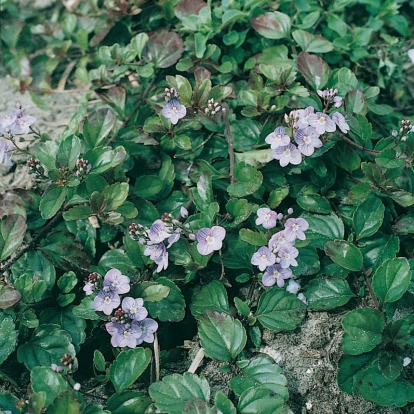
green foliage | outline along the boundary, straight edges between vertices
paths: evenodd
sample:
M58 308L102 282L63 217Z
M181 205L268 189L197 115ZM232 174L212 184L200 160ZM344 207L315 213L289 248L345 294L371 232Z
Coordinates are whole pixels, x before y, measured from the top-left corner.
M403 363L414 345L413 295L414 155L412 65L407 57L414 26L412 5L405 1L240 1L108 1L55 2L40 12L7 0L2 5L1 56L5 68L40 107L47 107L41 93L60 92L67 87L86 92L68 126L59 136L49 137L33 127L22 156L34 155L28 164L37 181L34 190L7 190L0 199L0 361L12 384L30 377L15 393L0 395L0 409L18 413L182 413L289 413L287 382L278 365L258 352L265 328L280 334L300 328L307 311L343 312L342 356L336 378L340 389L381 405L402 407L414 401L414 385ZM170 362L184 341L194 340L195 333L206 357L226 364L220 368L228 374L231 393L211 393L206 378L189 372L160 377L161 367ZM124 298L140 299L150 318L157 319L158 328L148 329L124 309ZM80 377L82 388L107 383L105 406L90 405L73 380ZM128 288L117 294L116 283L108 285L104 275L115 269L129 278ZM324 129L312 144L301 139L299 122ZM109 313L103 304L97 311L101 291L120 300ZM131 335L133 325L139 338L120 348L116 335ZM303 109L336 119L335 129L323 117L303 119ZM280 146L286 134L301 159ZM18 152L21 142L1 129L2 139L12 140ZM91 363L78 366L77 355ZM27 400L26 406L15 407L18 400ZM285 240L276 234L285 229ZM1 146L0 163L6 157Z

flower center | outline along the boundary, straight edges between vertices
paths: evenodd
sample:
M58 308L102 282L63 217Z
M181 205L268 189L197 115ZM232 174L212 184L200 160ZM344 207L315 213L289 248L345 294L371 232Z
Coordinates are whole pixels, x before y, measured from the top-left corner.
M110 304L111 302L111 297L109 296L105 296L104 301L106 304Z
M267 214L264 215L264 219L267 221L270 220L271 216L268 212Z
M214 242L214 237L208 236L206 238L206 242L209 244L213 244Z
M135 314L137 311L138 310L134 307L132 307L129 309L129 313L131 314Z
M303 141L307 144L309 144L311 141L311 137L307 135L305 137L304 135Z
M324 117L321 116L318 120L318 121L321 125L325 124L326 121Z
M261 254L260 260L264 262L265 261L267 260L267 256L263 254L262 256Z

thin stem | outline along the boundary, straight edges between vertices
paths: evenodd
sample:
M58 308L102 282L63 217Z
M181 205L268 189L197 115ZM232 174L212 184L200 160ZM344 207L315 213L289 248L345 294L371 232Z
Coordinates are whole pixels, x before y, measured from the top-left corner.
M227 104L225 108L224 114L224 118L225 122L226 132L228 147L229 154L230 168L230 182L231 184L235 182L234 170L235 160L234 154L233 139L232 137L230 125L228 117L228 112L229 108Z
M215 133L211 133L206 139L194 148L191 149L191 150L184 153L179 154L175 154L174 157L175 158L179 158L188 155L192 153L203 146L206 143L211 139L214 134Z
M160 358L159 345L157 333L154 333L154 349L155 369L155 380L157 383L160 379Z
M373 301L374 305L377 310L380 310L380 306L378 301L373 291L371 283L365 271L365 269L363 269L362 272L365 279L366 284L371 297Z
M358 144L357 144L342 134L340 134L341 138L348 143L358 149L370 155L375 156L379 155L380 152L378 151L366 149Z

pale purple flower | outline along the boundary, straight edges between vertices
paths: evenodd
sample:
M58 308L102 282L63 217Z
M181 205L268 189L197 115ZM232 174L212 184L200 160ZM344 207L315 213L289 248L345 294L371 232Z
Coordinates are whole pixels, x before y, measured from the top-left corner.
M350 128L346 121L346 120L342 113L339 112L335 112L332 116L332 120L336 123L341 131L346 134L348 131L349 133Z
M196 237L198 242L197 247L198 252L202 255L208 255L214 251L220 250L222 247L222 242L224 239L226 234L226 230L220 226L214 226L211 228L203 228L198 231Z
M168 265L168 256L169 256L165 246L162 242L159 246L159 250L161 251L161 254L153 259L154 261L158 266L156 272L158 273L165 269L167 269Z
M16 106L12 111L10 114L11 116L22 117L23 117L24 113L28 107L22 107L20 103L18 102L16 102Z
M87 282L86 282L83 288L83 290L87 296L91 295L94 291L96 287L95 283Z
M303 293L299 293L297 296L298 299L302 301L306 306L307 304L307 300L304 294Z
M295 141L297 142L299 151L304 155L311 156L314 152L315 148L320 148L323 144L321 140L319 139L319 135L314 127L305 127L307 128L297 130L295 134Z
M158 323L154 320L150 318L146 318L146 319L139 321L133 322L133 326L134 325L138 326L142 333L142 334L137 340L137 345L139 345L143 342L152 343L154 342L154 333L157 331L158 327Z
M257 252L253 254L251 261L252 264L258 266L260 271L264 271L267 267L272 265L276 263L276 257L274 253L267 247L263 247L259 248Z
M411 49L407 51L407 54L412 63L414 64L414 49Z
M15 115L9 114L0 119L0 134L3 134L7 129L11 129L11 127L15 122L17 119L17 117Z
M148 245L145 249L143 254L146 256L149 256L151 260L154 260L159 257L163 254L163 250L161 246L163 246L165 247L163 243L158 243L160 244L156 244Z
M288 292L296 295L299 290L300 290L301 286L301 285L292 279L290 279L287 288L286 286L286 291L288 291Z
M102 289L99 293L94 299L93 304L93 308L98 311L101 311L107 315L110 315L114 309L120 305L120 298L118 294L110 290L106 290Z
M268 208L260 208L257 210L257 214L256 225L261 225L266 229L270 229L275 227L276 225L277 217L277 213Z
M30 126L36 122L36 118L32 116L26 116L18 118L17 118L13 124L9 127L12 133L16 135L25 134L30 132Z
M58 365L54 363L52 363L51 366L52 371L57 372L58 372L58 373L63 371L63 367Z
M289 279L292 275L291 269L287 268L286 269L282 268L280 264L276 264L268 267L263 275L262 282L264 286L273 286L276 282L279 287L283 287L285 283L284 280Z
M288 145L290 142L290 138L289 136L285 134L285 128L281 126L275 129L274 132L271 133L265 138L265 142L267 143L271 146L271 150L279 147Z
M336 108L340 108L343 104L343 98L339 96L335 96L333 99L335 109Z
M124 275L117 269L110 269L106 274L104 278L104 286L108 288L112 291L118 294L122 294L126 293L130 291L130 278Z
M173 125L177 124L179 119L185 117L186 113L186 108L183 104L182 106L179 101L175 99L172 99L166 104L162 110L162 115L166 118L170 120Z
M151 242L151 243L155 244L163 242L166 239L171 236L171 228L166 226L164 222L158 218L151 226L148 232L148 236Z
M11 158L14 147L12 143L11 142L6 140L2 140L1 142L0 140L0 164L4 163L3 164L8 167L12 165Z
M304 233L309 227L309 223L305 219L301 218L290 218L286 221L285 226L284 233L287 240L293 242L296 238L302 240L307 239Z
M326 132L334 132L336 129L336 125L335 123L328 115L321 112L317 112L316 114L310 115L308 119L309 123L310 126L314 127L319 135L321 135L325 133Z
M134 320L139 321L144 319L147 317L148 313L147 309L143 306L144 302L142 298L139 298L135 299L131 297L125 297L122 301L122 308L125 313L127 313L130 318Z
M411 358L407 357L406 356L403 360L403 367L408 366L411 362Z
M79 391L81 389L81 385L80 383L76 383L73 385L73 389L76 391Z
M300 164L302 160L302 156L300 152L292 143L288 145L283 147L279 147L273 150L271 154L273 158L279 160L280 165L283 167L287 166L290 163L294 165Z
M295 123L295 127L301 129L306 128L309 124L309 116L314 114L314 108L310 106L304 109L301 109L294 111L294 116L296 119Z
M170 248L172 244L176 243L180 238L182 229L178 227L170 237L169 235L167 248Z
M188 216L188 211L183 205L180 209L180 216L183 218L187 218Z
M298 256L298 251L295 247L290 245L286 245L279 250L278 255L280 259L280 264L283 268L287 268L290 266L298 266L298 262L294 259Z
M140 327L134 323L130 324L123 324L111 322L105 325L106 329L111 336L111 342L112 346L117 347L124 347L135 348L138 342L142 336L142 331Z
M288 240L286 236L285 231L280 231L273 235L270 239L268 243L268 247L272 252L276 253L283 247L292 245L291 241Z

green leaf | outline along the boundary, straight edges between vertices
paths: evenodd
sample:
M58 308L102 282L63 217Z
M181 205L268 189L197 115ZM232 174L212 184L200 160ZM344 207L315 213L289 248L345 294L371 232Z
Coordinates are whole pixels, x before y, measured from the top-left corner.
M80 318L92 320L98 320L99 318L93 306L93 299L89 297L86 297L82 299L81 303L73 308L73 314L78 317Z
M112 110L103 108L98 110L87 116L84 122L83 129L83 137L85 142L89 148L94 148L100 146L110 133L115 125L116 121L116 117Z
M331 259L333 261L342 267L348 270L353 271L360 271L363 266L363 257L361 252L356 246L351 243L344 240L336 240L332 241L327 241L324 246L324 251Z
M246 333L240 321L225 313L220 313L213 310L206 310L198 317L199 323L199 334L201 345L204 349L207 356L220 361L233 361L240 353L246 344L247 338Z
M8 410L13 414L19 414L22 412L16 407L16 403L20 400L12 394L8 392L3 391L0 396L0 406L3 410Z
M70 307L65 309L53 308L48 308L41 312L40 317L40 324L55 324L59 326L68 333L70 334L72 343L75 347L78 352L79 346L85 341L86 337L85 329L86 329L86 321L73 313L73 306Z
M167 297L159 301L146 303L146 306L151 316L163 322L178 322L184 319L185 315L185 309L186 303L180 289L177 287L175 283L164 277L157 278L157 283L169 287L170 289Z
M393 233L401 235L414 234L414 215L409 214L411 215L404 215L399 217L399 218L392 227L392 229Z
M137 348L120 352L110 368L109 377L117 392L122 392L134 383L141 375L145 370L149 364L151 359L151 350L147 348Z
M104 267L106 271L108 271L113 268L120 270L124 275L130 275L134 274L135 270L135 266L129 258L122 249L113 249L107 251L101 258L98 265Z
M332 213L332 208L328 199L317 194L310 194L308 195L299 196L296 200L298 204L301 208L305 210L313 213L324 214L328 214Z
M234 148L237 151L245 153L252 150L254 145L259 141L260 133L262 128L259 122L253 120L249 120L246 119L242 120L237 120L237 122L232 122L230 125ZM237 154L236 160L241 161L238 157L246 154Z
M138 285L133 286L131 289L130 294L135 297L141 297L144 301L149 302L154 302L159 301L165 299L168 295L170 291L170 287L156 282L143 282Z
M367 111L367 106L365 98L363 92L357 89L352 89L346 94L345 99L346 110L353 113L357 114L366 115Z
M241 239L251 245L256 246L262 246L267 245L268 241L266 234L262 233L263 232L254 231L249 229L243 228L244 229L240 229L239 234Z
M339 387L341 390L351 394L356 393L361 381L362 376L368 367L372 364L377 361L377 352L371 352L358 355L350 355L344 354L340 360L337 375L337 380Z
M16 214L11 214L4 218L0 222L0 261L4 260L16 251L18 247L22 244L27 228L26 219L22 215Z
M311 33L304 30L296 30L291 33L293 38L303 50L309 53L326 53L332 51L334 48L332 43L321 36L320 35L316 36Z
M93 214L92 208L88 206L84 206L78 205L80 206L75 206L66 211L63 215L64 220L66 221L81 220L86 219Z
M372 288L380 304L395 302L402 297L407 290L411 279L411 275L410 266L406 258L396 258L387 260L377 268L372 277Z
M380 199L372 195L362 202L357 208L354 214L353 221L354 227L358 237L358 239L371 236L376 233L381 226L384 218L385 207L384 206Z
M291 20L289 16L283 13L276 11L262 14L250 20L251 25L258 33L266 38L271 39L280 39L289 37L291 26Z
M413 205L414 203L414 196L410 193L404 190L400 189L395 189L391 190L387 193L391 199L395 201L395 202L403 207L409 207Z
M70 135L64 139L60 144L58 150L56 160L56 168L58 169L62 167L66 167L70 172L75 168L77 159L79 158L80 154L81 147L81 143L78 137L74 135Z
M379 355L378 366L380 371L384 377L391 380L395 380L400 374L403 369L403 359L402 355L398 353L393 350L385 350L380 351Z
M254 315L263 326L274 331L293 330L301 323L305 315L306 305L295 296L278 287L273 287L264 292L260 299L256 313Z
M110 169L115 167L123 162L126 156L126 152L124 148L120 146L113 149L106 147L98 147L90 150L84 155L84 159L88 160L92 167L92 172L95 174L100 174Z
M299 72L303 75L305 79L311 87L315 90L322 89L327 84L329 77L330 69L326 62L318 56L309 54L308 52L302 51L298 56L297 63Z
M226 205L226 209L228 213L232 216L233 220L229 226L230 227L234 227L246 220L250 215L252 211L253 207L246 199L233 199L228 201Z
M25 273L16 280L14 284L15 288L21 293L22 297L22 301L28 303L32 303L40 301L43 295L47 289L47 285L45 281L40 279L34 279L32 275Z
M375 235L363 240L359 243L360 249L364 257L364 265L367 269L377 267L383 263L388 259L394 258L400 249L400 241L398 237L393 235L386 235L378 232Z
M196 207L201 211L207 206L214 201L213 195L211 174L205 171L201 174L197 183L197 187L190 190L193 196L193 200Z
M116 183L105 188L102 194L105 198L107 202L106 210L115 210L122 205L128 196L129 190L129 185L126 183Z
M42 366L37 366L32 369L30 375L32 391L37 392L45 392L46 396L46 405L52 404L54 400L59 394L68 389L68 384L61 374L54 372L50 367Z
M334 277L323 279L314 279L306 286L306 296L308 303L308 310L322 310L333 309L337 307L342 306L348 302L354 295L350 288L346 279Z
M153 383L149 386L149 392L150 396L155 402L155 406L160 410L169 414L182 414L185 403L192 398L198 398L206 402L210 401L210 389L207 381L203 376L201 378L194 374L186 372L182 375L176 374L165 376L161 381Z
M234 377L230 380L230 388L236 395L240 395L251 387L262 386L266 388L273 393L280 395L286 402L289 396L286 377L281 373L282 371L280 367L269 357L264 355L260 355L249 361L246 367L242 369L242 375Z
M106 369L106 364L104 355L98 350L96 348L94 351L93 359L94 367L99 371L104 372Z
M385 322L384 316L378 310L370 308L364 308L351 311L343 318L342 325L345 331L342 341L344 352L352 355L356 355L371 351L382 342L382 332L384 328Z
M57 325L51 324L45 324L40 326L34 331L30 340L23 344L18 348L17 357L19 362L25 364L28 370L30 370L37 366L49 366L59 360L66 353L74 357L75 355L75 351L74 347L71 343L71 336Z
M307 246L302 248L298 248L299 252L297 259L298 266L295 269L295 275L298 276L304 275L305 276L313 275L318 273L320 269L320 265L319 258L317 251L314 246Z
M377 364L373 364L364 375L359 388L359 394L369 401L372 401L382 406L392 406L403 407L409 402L414 401L414 387L411 383L404 379L395 380L389 379L382 375Z
M214 281L206 285L195 289L191 300L190 307L191 312L194 317L198 318L203 311L208 310L214 310L218 312L224 312L228 313L230 312L228 299L226 290L223 285L223 284L218 281Z
M288 413L288 409L283 398L279 395L275 395L265 387L256 386L250 388L243 392L239 399L237 407L237 412L241 414L283 414Z
M59 210L63 204L65 200L68 191L68 187L60 187L55 184L51 184L45 192L41 198L39 207L41 214L42 218L49 219L53 217Z
M107 407L112 414L144 414L145 411L152 402L150 398L142 392L130 391L124 391L126 392L117 393L113 394L107 401Z
M72 391L65 391L58 395L54 400L52 405L48 407L45 414L63 414L61 413L70 414L80 414L80 406L78 401Z
M75 273L71 271L72 272L67 272L62 275L57 281L57 285L62 292L64 293L68 293L75 287L78 282L78 281L77 277Z
M227 397L224 393L225 392L218 390L215 395L214 398L215 407L222 413L225 414L236 414L236 409L233 404Z
M142 53L149 39L148 33L142 32L133 37L130 42L130 43L132 47L136 52L138 56L138 57L140 61L142 57Z
M316 248L323 249L326 242L330 240L338 239L342 239L344 236L344 225L341 219L340 219L334 214L325 215L309 214L305 213L301 216L309 223L309 227L306 233L307 238Z
M17 332L15 329L15 325L13 319L9 316L5 315L3 311L0 314L0 366L4 362L13 351L16 345L17 337Z
M240 162L235 165L234 172L236 182L229 185L227 189L228 193L232 196L240 198L253 193L258 190L263 180L263 176L259 171L243 162Z

